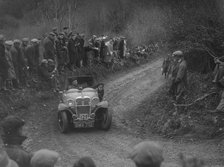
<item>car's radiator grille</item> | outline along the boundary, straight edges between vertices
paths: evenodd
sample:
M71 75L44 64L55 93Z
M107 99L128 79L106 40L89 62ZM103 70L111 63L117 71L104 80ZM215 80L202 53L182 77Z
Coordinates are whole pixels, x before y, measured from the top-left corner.
M80 116L80 115L84 114L88 114L88 116L91 112L89 111L91 110L90 105L90 98L78 98L77 100L76 98L77 112L79 118Z
M90 98L79 98L75 100L77 101L76 102L77 106L90 105Z
M89 116L90 112L90 106L77 106L77 113L79 118L81 114L88 114Z

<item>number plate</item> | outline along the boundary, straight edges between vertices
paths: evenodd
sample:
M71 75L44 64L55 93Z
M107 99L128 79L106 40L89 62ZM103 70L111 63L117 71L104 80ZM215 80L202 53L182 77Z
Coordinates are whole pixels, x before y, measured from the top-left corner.
M94 127L94 122L89 122L87 123L75 123L75 127L78 128L83 128Z
M88 114L80 114L80 119L83 120L88 120Z

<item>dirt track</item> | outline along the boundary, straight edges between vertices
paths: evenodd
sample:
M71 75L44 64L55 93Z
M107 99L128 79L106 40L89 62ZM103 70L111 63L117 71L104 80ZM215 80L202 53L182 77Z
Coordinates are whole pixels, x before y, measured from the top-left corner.
M138 68L133 71L126 74L121 74L106 82L105 91L106 89L106 97L114 111L113 116L113 124L110 131L106 132L93 129L85 130L76 130L65 135L61 134L58 130L56 119L56 113L55 109L58 101L52 101L44 106L40 106L35 112L30 114L27 129L30 140L27 141L26 145L32 152L42 148L52 149L57 151L63 156L58 166L71 167L73 162L78 158L84 156L91 156L99 167L130 167L135 165L131 161L127 159L128 153L135 144L146 139L159 141L164 147L165 165L177 163L177 154L180 152L193 155L204 158L208 164L217 165L224 165L223 152L216 141L208 141L189 143L178 141L167 140L156 136L150 136L143 139L136 137L135 129L130 129L129 125L136 121L133 115L129 112L134 109L137 105L151 93L161 86L165 82L161 75L160 67L163 60L158 60L150 64Z

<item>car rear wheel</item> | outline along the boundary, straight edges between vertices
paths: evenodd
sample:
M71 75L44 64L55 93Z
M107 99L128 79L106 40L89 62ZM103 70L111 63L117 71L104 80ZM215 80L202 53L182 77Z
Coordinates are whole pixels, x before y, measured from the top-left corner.
M68 117L66 113L67 112L60 112L58 115L58 122L61 133L65 133L69 131L69 124Z
M107 110L101 114L104 114L102 115L102 119L100 123L100 128L103 130L109 130L111 126L112 122L112 112L109 110Z

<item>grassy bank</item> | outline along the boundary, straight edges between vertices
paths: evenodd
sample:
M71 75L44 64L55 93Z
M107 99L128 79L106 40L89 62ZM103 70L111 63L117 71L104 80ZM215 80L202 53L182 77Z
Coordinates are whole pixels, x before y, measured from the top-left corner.
M137 114L137 118L141 122L139 131L141 134L154 133L173 138L174 136L179 137L185 137L191 139L197 138L198 139L210 138L219 137L224 134L223 127L224 129L223 119L223 115L217 114L211 114L210 111L215 109L219 102L220 98L220 90L213 90L214 86L211 82L212 78L212 74L205 74L203 75L195 73L188 73L188 88L187 97L183 103L186 104L190 104L197 99L202 97L215 91L216 93L209 96L189 107L178 107L176 111L172 99L168 94L168 90L170 85L169 81L152 95L146 99L139 105L138 110L142 111L141 114Z

